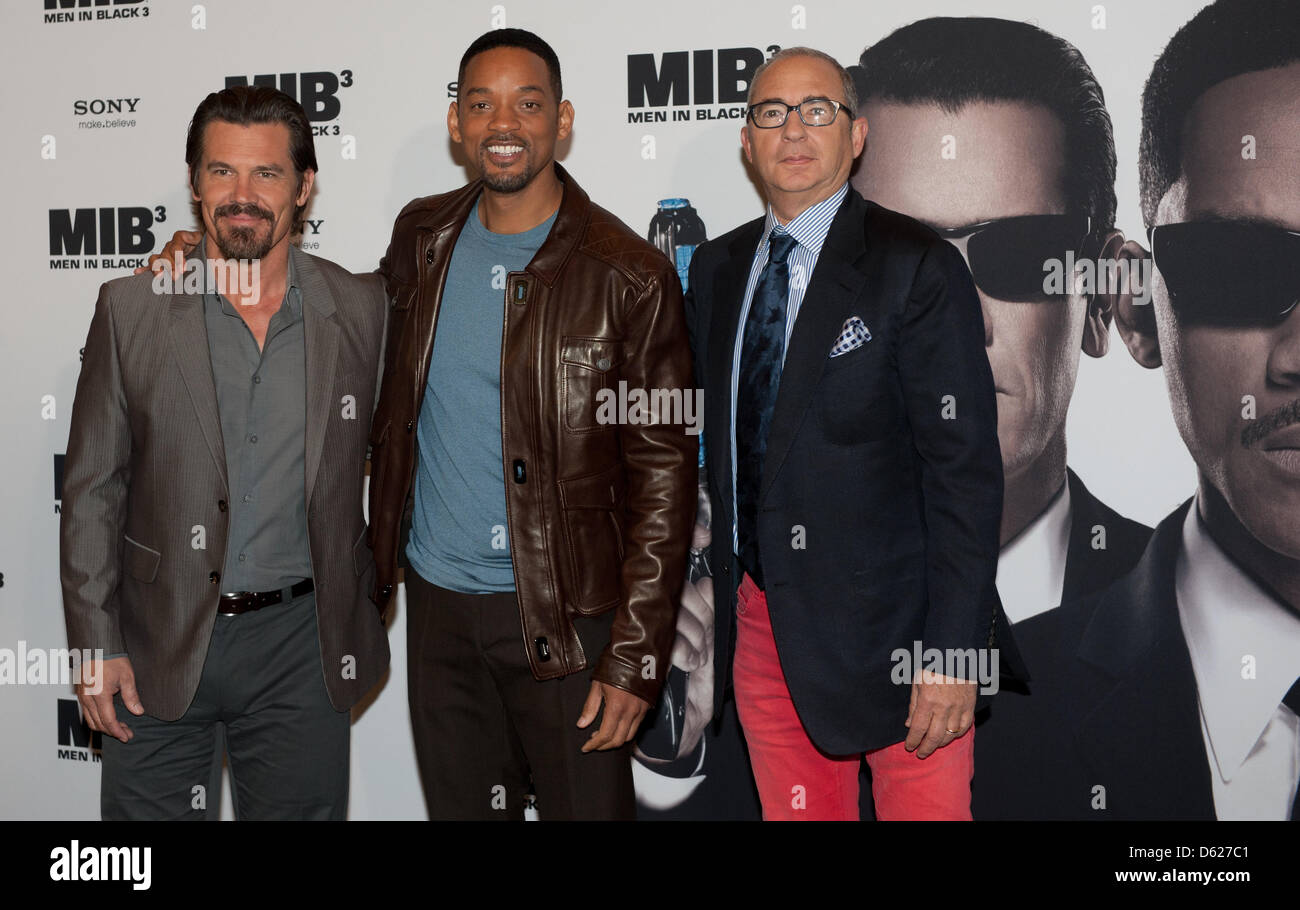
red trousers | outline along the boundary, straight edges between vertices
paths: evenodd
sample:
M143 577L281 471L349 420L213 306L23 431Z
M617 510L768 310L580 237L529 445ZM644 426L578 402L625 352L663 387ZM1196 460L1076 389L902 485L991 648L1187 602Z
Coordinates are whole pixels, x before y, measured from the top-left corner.
M971 820L970 786L973 775L973 726L963 736L921 759L898 743L860 755L834 756L825 754L813 744L798 717L785 680L772 631L766 597L746 573L738 590L736 643L733 670L737 710L750 755L765 820L858 820L860 761L865 757L872 773L872 791L878 820Z

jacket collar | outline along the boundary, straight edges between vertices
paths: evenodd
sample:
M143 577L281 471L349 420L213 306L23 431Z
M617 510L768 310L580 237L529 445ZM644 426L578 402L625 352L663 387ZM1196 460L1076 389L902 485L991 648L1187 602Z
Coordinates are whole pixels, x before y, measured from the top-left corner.
M557 176L563 185L563 194L554 224L546 239L525 269L549 287L553 287L567 261L581 242L591 217L591 204L589 196L557 161L552 164ZM474 212L483 188L481 177L454 192L432 213L438 215L420 226L436 233L452 231L457 235Z

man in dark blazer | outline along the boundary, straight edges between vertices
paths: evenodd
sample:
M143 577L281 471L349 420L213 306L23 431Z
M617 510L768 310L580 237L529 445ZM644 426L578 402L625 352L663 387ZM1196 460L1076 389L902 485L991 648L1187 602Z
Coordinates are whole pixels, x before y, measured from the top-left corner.
M385 296L376 276L357 277L290 244L291 230L309 197L316 168L310 123L298 102L274 89L247 86L210 94L193 116L186 157L207 236L176 276L130 276L103 285L88 336L72 414L61 518L61 575L70 648L100 651L78 695L90 727L104 732L101 808L104 819L211 818L217 807L210 771L220 767L222 737L229 751L234 810L240 819L346 818L351 707L380 680L390 660L385 630L368 595L375 571L362 510L364 466L385 328ZM248 270L215 284L205 273L211 262L242 262Z
M1002 485L994 393L975 288L959 253L921 223L861 199L846 183L866 133L851 78L831 57L802 47L778 53L754 75L742 145L768 197L769 214L700 247L692 260L687 307L698 380L705 387L705 436L715 528L712 553L718 588L715 667L733 673L737 704L766 818L858 818L857 765L866 754L879 818L969 818L976 683L992 691L998 670L991 657L1011 643L995 587Z

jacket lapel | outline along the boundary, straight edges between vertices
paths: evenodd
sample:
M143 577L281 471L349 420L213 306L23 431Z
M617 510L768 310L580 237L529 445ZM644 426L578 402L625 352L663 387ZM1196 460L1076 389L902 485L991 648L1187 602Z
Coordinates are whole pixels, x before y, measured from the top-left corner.
M1190 499L1162 521L1142 558L1130 573L1101 595L1097 610L1085 630L1077 653L1081 660L1099 670L1110 685L1097 693L1079 692L1085 700L1096 698L1082 717L1075 741L1093 783L1115 790L1118 786L1125 804L1110 806L1124 817L1215 817L1208 761L1201 732L1195 678L1178 616L1175 589L1175 568L1184 519L1191 504Z
M769 434L761 481L760 502L765 498L782 466L829 357L830 350L856 302L871 287L871 279L861 268L867 247L864 229L865 202L851 187L831 224L800 307L786 354Z
M334 392L340 329L337 322L335 298L328 284L310 256L291 246L290 251L302 296L306 369L306 428L305 455L306 501L310 503L321 459L327 428L335 405Z
M169 340L173 355L195 412L205 442L224 486L229 488L223 439L201 294L169 294ZM184 280L190 269L205 267L204 246L200 244L186 259L186 276L172 276L178 283Z

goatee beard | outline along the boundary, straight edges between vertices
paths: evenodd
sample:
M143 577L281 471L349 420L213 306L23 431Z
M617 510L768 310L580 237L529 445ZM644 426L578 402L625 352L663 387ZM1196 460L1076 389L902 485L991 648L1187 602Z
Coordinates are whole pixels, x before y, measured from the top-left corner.
M224 259L245 260L260 260L268 254L272 246L272 236L269 230L263 235L259 237L259 229L252 227L237 227L224 231L218 227L216 234L216 240L219 251Z

